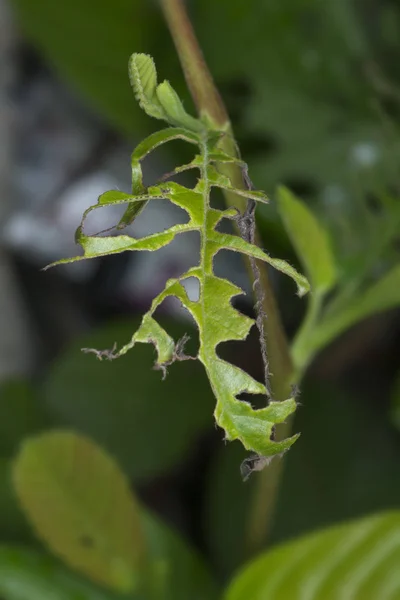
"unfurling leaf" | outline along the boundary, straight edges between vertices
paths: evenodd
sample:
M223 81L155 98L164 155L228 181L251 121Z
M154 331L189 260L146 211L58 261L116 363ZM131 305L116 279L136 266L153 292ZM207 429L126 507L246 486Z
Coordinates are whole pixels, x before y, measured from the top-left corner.
M138 508L129 488L128 482L114 461L96 445L87 438L69 431L53 431L28 439L23 445L14 465L13 478L16 491L22 507L39 536L50 548L68 564L93 580L115 590L123 592L136 590L145 553Z
M236 209L217 210L211 207L210 198L213 188L218 188L257 202L269 202L264 192L240 189L232 185L230 178L216 170L220 162L235 162L243 168L244 176L246 167L243 162L222 152L219 145L224 132L209 131L203 124L184 113L180 100L168 84L158 86L153 60L143 55L133 55L131 74L137 98L149 115L164 118L175 127L154 134L139 144L132 156L132 194L108 192L99 197L98 203L86 211L75 237L84 250L83 256L62 260L58 264L127 251L155 251L169 244L179 233L198 232L201 240L200 260L198 265L190 269L178 278L167 281L165 288L153 301L149 311L129 343L116 353L96 353L100 357L115 358L124 354L138 342L153 343L158 351L157 367L163 370L174 361L186 359L182 345L176 343L152 316L166 297L175 296L194 318L200 333L200 347L197 357L204 366L217 401L215 412L216 421L225 431L227 440L239 439L245 448L263 456L272 456L288 449L299 436L276 442L271 437L274 425L285 421L297 408L294 398L279 403L273 402L265 408L255 411L249 403L239 400L241 393L266 394L266 388L242 370L219 358L216 347L222 342L245 339L254 321L233 308L232 299L243 292L240 288L214 274L213 265L215 255L222 250L231 250L265 262L291 277L296 283L299 296L305 295L309 288L308 280L283 260L272 258L257 246L235 235L221 233L217 228L223 219L242 219ZM189 221L139 239L127 235L89 236L84 233L84 222L89 212L108 205L129 204L118 226L121 228L131 222L148 201L168 200L188 213ZM151 151L161 144L174 139L182 139L197 146L198 152L190 163L175 170L197 169L201 175L193 190L174 182L167 182L144 188L140 161ZM199 301L191 301L186 294L184 283L189 276L199 280Z
M136 53L131 56L129 63L129 70L130 80L136 97L142 109L150 116L155 118L164 120L173 125L178 127L182 126L190 130L197 131L201 131L204 127L201 122L187 114L179 97L168 81L157 85L157 74L153 58L149 55Z
M224 600L247 600L251 598L266 600L319 600L338 599L371 600L387 598L395 599L400 597L400 511L393 511L369 517L323 530L277 547L255 559L238 574L229 587Z
M327 233L307 206L297 198L286 187L279 187L278 192L278 206L286 230L300 259L303 264L310 281L313 292L324 294L332 288L336 281L337 276L334 258Z

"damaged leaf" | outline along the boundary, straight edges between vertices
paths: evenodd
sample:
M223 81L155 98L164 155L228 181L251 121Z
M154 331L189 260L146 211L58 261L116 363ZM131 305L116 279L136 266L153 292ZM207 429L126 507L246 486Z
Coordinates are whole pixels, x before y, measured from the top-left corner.
M156 366L163 370L174 360L184 358L181 346L178 353L176 343L154 318L155 309L169 296L177 297L198 325L200 345L197 357L204 367L216 399L215 418L218 425L224 429L226 440L240 440L245 448L265 457L280 454L294 443L298 435L278 442L271 439L274 425L285 421L297 408L294 397L279 403L272 401L267 407L255 411L249 403L238 399L241 394L266 394L266 388L241 369L221 359L216 349L222 342L245 339L255 322L232 307L232 298L244 292L232 282L214 275L214 257L220 250L231 250L265 262L292 278L296 283L298 295L302 297L309 289L308 280L285 261L271 257L257 246L236 235L222 233L216 228L223 219L242 219L236 209L219 210L211 207L210 196L213 188L218 188L260 203L269 202L264 192L238 189L229 178L219 172L217 166L219 162L235 161L241 164L245 178L246 168L241 161L222 152L219 147L223 132L210 131L199 121L195 120L201 127L194 126L180 110L178 105L168 106L163 94L157 94L157 80L152 60L142 55L134 55L131 60L133 67L133 83L136 95L147 114L164 119L176 126L154 134L139 144L132 156L132 195L115 191L107 192L100 197L97 204L88 208L76 233L76 239L83 249L84 255L58 261L55 265L127 251L156 251L169 244L179 233L198 232L201 240L200 262L177 278L168 280L163 291L154 299L139 328L128 343L116 352L100 353L99 357L116 358L126 353L137 343L153 343L157 351ZM113 236L87 235L84 230L84 222L89 213L107 205L128 204L118 228L130 223L148 201L169 200L187 212L190 221L141 238L121 234ZM141 159L159 145L174 139L183 139L198 147L198 153L185 169L196 169L201 174L194 189L170 181L144 188L141 167ZM183 282L190 277L197 278L199 285L199 300L189 300Z

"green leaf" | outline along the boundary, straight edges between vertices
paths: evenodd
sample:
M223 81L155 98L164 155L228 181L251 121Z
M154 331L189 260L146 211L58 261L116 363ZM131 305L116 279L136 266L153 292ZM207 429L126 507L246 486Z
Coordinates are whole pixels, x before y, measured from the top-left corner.
M0 596L6 600L122 600L125 596L100 589L61 566L59 562L53 558L21 547L0 546ZM137 595L130 596L131 600L139 600Z
M287 232L306 271L313 291L318 294L326 294L335 284L337 277L334 258L327 233L307 206L293 195L287 188L281 186L278 190L278 202L279 210Z
M204 128L200 121L192 117L185 111L182 103L179 97L168 81L157 85L157 73L153 58L149 55L136 53L131 56L129 63L129 72L131 84L140 106L149 116L166 121L172 125L179 127L184 127L189 130L200 131Z
M159 119L167 119L166 114L160 102L157 97L156 91L157 85L157 74L155 64L151 56L143 54L134 54L130 57L129 64L129 73L131 84L140 107L150 116Z
M161 373L153 370L154 354L152 348L137 348L129 355L113 362L99 362L89 355L79 352L82 347L105 348L122 343L128 332L133 331L139 326L139 318L111 323L77 340L55 361L44 383L43 389L44 403L56 425L76 428L93 438L114 456L128 475L136 481L151 478L166 472L183 461L201 434L212 426L213 397L206 376L197 361L187 361L170 368L168 375L163 382ZM195 339L195 332L190 324L182 324L171 320L160 319L161 325L166 328L179 340L186 332ZM191 340L185 349L191 352Z
M156 367L166 372L167 367L174 362L196 357L186 357L181 346L152 318L160 304L168 297L175 296L192 316L198 326L200 346L197 357L204 366L217 401L214 413L217 424L224 429L227 440L240 440L244 447L266 457L285 452L296 440L299 435L277 442L271 439L274 425L285 421L297 408L294 397L279 403L272 400L266 408L254 410L250 404L239 399L241 393L266 394L266 388L243 371L218 357L216 349L220 343L232 340L244 340L255 322L234 309L230 302L243 291L230 282L215 275L213 269L214 257L220 250L231 250L265 262L289 276L295 281L300 297L310 289L307 279L283 260L273 258L243 236L222 233L216 228L224 218L239 220L239 226L248 219L248 215L240 215L236 209L218 210L211 207L210 199L212 188L218 188L263 204L269 200L262 191L238 188L232 184L230 178L220 173L214 164L219 152L218 145L224 132L208 131L203 124L196 135L199 153L184 169L194 167L200 170L200 177L192 190L175 182L164 183L144 189L140 158L159 142L173 139L169 131L145 142L142 148L134 152L132 163L132 195L115 192L103 194L95 205L86 210L76 233L76 240L82 247L84 255L58 261L50 266L128 251L155 251L169 244L179 233L198 232L201 240L199 265L189 269L178 278L167 281L164 290L154 299L139 328L128 343L117 352L92 350L100 358L114 359L125 354L137 343L152 343L157 349ZM187 222L139 239L127 235L105 236L84 234L84 222L89 213L108 204L128 203L127 208L119 226L127 224L150 199L166 199L186 211L189 217ZM131 77L139 102L149 115L159 117L159 104L153 102L155 93L172 124L188 127L187 135L192 144L194 129L179 116L181 109L176 94L168 85L163 87L161 95L157 94L155 66L151 58L143 55L133 55ZM199 299L191 302L182 283L189 278L196 278L199 284Z
M149 153L167 142L180 139L189 143L198 144L198 136L183 128L173 127L161 130L152 134L143 140L135 149L131 158L132 180L132 194L127 194L123 192L114 190L106 192L99 197L98 204L110 204L131 201L120 221L117 228L121 229L132 222L146 205L151 196L145 195L149 193L144 186L141 167L140 163ZM135 200L133 195L142 196L143 201Z
M149 553L153 566L154 578L158 577L158 588L156 581L154 588L155 598L159 597L165 600L213 600L220 597L217 586L209 571L195 550L190 547L180 536L151 513L144 511L142 515L142 521L149 549Z
M216 586L208 570L197 553L172 530L152 514L136 506L124 478L116 466L99 447L81 436L65 432L52 432L31 439L24 446L14 468L14 474L20 499L28 516L42 539L67 562L98 582L109 587L127 588L115 584L115 574L120 584L122 575L125 583L128 572L134 569L136 578L140 578L146 595L167 600L199 600L216 598ZM145 543L147 559L145 563L137 554ZM89 463L78 449L83 446L86 454L88 449L93 460ZM70 441L74 442L74 455L70 454ZM0 585L1 581L1 554L0 550ZM129 598L138 597L130 591ZM94 545L88 544L91 539Z
M23 380L9 380L0 384L0 453L4 456L11 457L15 452L20 442L27 436L40 431L48 426L49 420L38 395L32 385Z
M400 305L400 265L394 267L376 282L372 284L360 294L357 295L350 299L346 306L339 311L327 315L312 332L307 343L309 354L314 353L326 345L344 331L358 322L370 316L396 307Z
M40 537L49 547L69 565L85 574L94 581L121 592L133 591L137 588L145 551L138 510L126 479L114 461L88 438L68 431L59 430L42 434L25 441L15 461L13 472L14 485L23 509Z
M207 162L205 166L206 172L193 190L171 182L147 189L148 197L168 199L189 213L189 221L158 233L139 239L124 235L109 237L86 236L80 227L76 237L84 250L84 256L58 262L62 263L131 250L156 250L170 243L179 232L198 231L203 238L200 265L190 269L179 278L167 281L165 288L153 301L150 311L144 316L141 326L128 344L111 357L122 356L138 342L153 343L158 350L157 366L162 369L175 360L180 359L172 339L155 322L152 315L167 296L176 296L198 324L200 340L199 359L204 365L217 401L217 406L214 413L217 423L224 428L228 440L239 439L246 448L266 456L281 453L292 445L298 436L279 442L270 440L273 424L284 422L295 410L296 406L294 398L280 403L273 402L265 409L254 411L250 405L235 398L242 393L260 394L265 393L265 387L241 370L220 359L216 353L216 346L224 341L244 339L253 324L252 320L239 313L231 306L231 299L242 292L240 288L213 274L213 260L216 253L223 249L238 251L269 263L296 280L299 296L308 290L308 281L283 260L273 259L260 249L237 236L220 233L215 228L224 217L232 218L232 210L223 211L210 208L209 197L211 187L221 187L236 192L227 178L219 174ZM189 300L182 282L188 277L195 277L200 283L200 301L194 302ZM258 200L264 199L263 193L238 191ZM210 149L202 141L200 147L204 157ZM86 211L85 216L92 210L105 205L104 200ZM141 194L127 202L144 201ZM159 352L167 346L168 352Z
M397 598L400 592L400 511L393 511L358 520L314 533L277 547L255 559L238 574L230 585L224 599L229 600L246 600L250 598L259 598L263 600L280 600L310 598L317 600L327 600L337 598L348 598L364 600L382 598Z

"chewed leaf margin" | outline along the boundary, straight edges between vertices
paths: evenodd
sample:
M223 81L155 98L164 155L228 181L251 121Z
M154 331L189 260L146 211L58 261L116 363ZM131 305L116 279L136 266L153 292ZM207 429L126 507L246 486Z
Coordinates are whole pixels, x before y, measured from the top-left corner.
M168 120L178 126L155 133L139 144L132 155L132 194L112 190L100 196L97 203L86 210L75 238L83 249L84 255L52 263L58 264L127 251L155 251L169 244L179 233L199 231L201 241L200 262L177 278L168 280L164 289L153 301L150 309L144 316L141 324L128 343L118 351L95 352L99 358L116 358L124 354L137 343L153 343L157 351L157 367L164 370L174 361L186 359L181 344L177 344L157 322L152 315L167 296L175 296L194 318L199 330L199 351L197 357L204 366L216 399L215 418L218 425L224 429L226 440L240 440L246 449L266 457L277 455L287 450L297 440L298 434L278 442L273 439L274 426L285 421L297 408L294 397L282 402L271 401L264 409L254 410L250 403L238 399L241 394L266 394L266 387L241 369L218 357L217 348L220 343L233 340L244 340L255 322L232 307L232 298L244 292L228 280L216 276L213 269L214 257L221 250L229 250L241 253L269 264L292 278L296 283L298 295L302 296L310 289L307 279L284 260L272 258L256 245L239 236L220 232L216 226L225 218L239 220L245 218L235 209L220 210L211 207L210 196L213 188L218 188L244 197L253 202L268 203L268 199L264 192L234 187L229 178L218 171L218 164L226 162L235 162L241 167L245 181L247 176L247 167L244 162L221 151L219 144L223 132L209 132L203 127L198 129L187 126L186 117L180 117L178 108L175 121ZM117 227L121 230L134 219L150 200L167 200L185 210L189 217L188 223L175 225L165 230L139 239L126 235L85 235L84 224L89 212L108 205L127 204L127 208ZM173 174L189 169L197 169L200 175L194 188L189 188L173 181L163 181L147 188L143 184L141 162L146 155L160 145L175 139L182 139L198 147L198 152L190 163L177 168ZM144 66L149 69L147 76L142 68L142 86L136 94L142 106L149 102L159 108L156 81L152 65L144 61ZM193 276L199 281L199 299L193 302L188 297L182 281ZM154 109L145 109L148 114Z

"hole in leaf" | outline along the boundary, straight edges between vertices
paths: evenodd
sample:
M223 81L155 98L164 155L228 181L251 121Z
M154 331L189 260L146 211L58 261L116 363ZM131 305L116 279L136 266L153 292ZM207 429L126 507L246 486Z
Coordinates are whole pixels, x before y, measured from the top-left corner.
M217 346L217 355L222 359L242 369L249 374L255 379L262 382L264 375L264 371L263 364L259 342L259 335L258 330L254 324L246 339L223 342ZM257 397L250 394L250 398ZM243 313L246 311L238 311Z
M248 402L252 407L252 408L257 410L267 407L267 396L260 394L253 394L243 393L238 396L237 400Z
M224 199L222 190L216 187L212 187L209 200L211 208L213 208L219 210L224 210L226 207Z
M250 293L250 285L243 259L243 256L237 252L224 250L220 250L214 257L213 262L213 268L215 276L222 278L227 279L243 290L243 293ZM241 295L233 298L233 303L236 305L238 297L242 301L245 297Z
M192 168L179 173L174 174L170 173L166 173L162 180L173 181L190 189L194 189L200 176L198 168Z
M187 277L181 281L181 283L185 289L189 299L194 302L198 302L200 298L200 285L199 281L197 277Z
M142 162L143 180L145 186L149 186L163 178L166 174L171 172L179 165L187 164L192 161L197 151L197 147L182 140L178 139L170 141L166 144L162 145L149 154Z
M87 235L94 235L101 234L102 236L113 235L117 232L114 229L120 220L128 205L128 204L117 204L115 205L105 206L92 211L85 220L84 229L84 233ZM81 207L79 208L79 212L74 219L77 224L81 221L82 215Z
M188 213L183 209L173 204L166 200L155 199L148 202L145 208L134 221L132 225L132 232L134 236L139 238L156 233L161 232L177 224L186 224L190 220Z
M186 326L185 334L188 338L184 345L183 350L185 354L192 356L197 356L199 349L199 335L197 325L189 311L185 308L177 297L173 296L168 296L156 310L153 315L153 318L160 323L165 322L165 316L167 313L178 321L185 322ZM175 343L179 341L178 339L174 339Z
M227 233L232 235L236 235L236 231L234 230L233 221L232 219L228 218L222 218L218 223L215 228L215 230L221 233Z
M143 303L143 307L146 311L150 308L151 300L163 290L168 279L182 277L188 269L199 263L200 249L200 238L198 232L188 232L178 235L168 244L156 252L141 252L125 253L135 256L135 261L131 277L126 277L123 286L123 291Z

